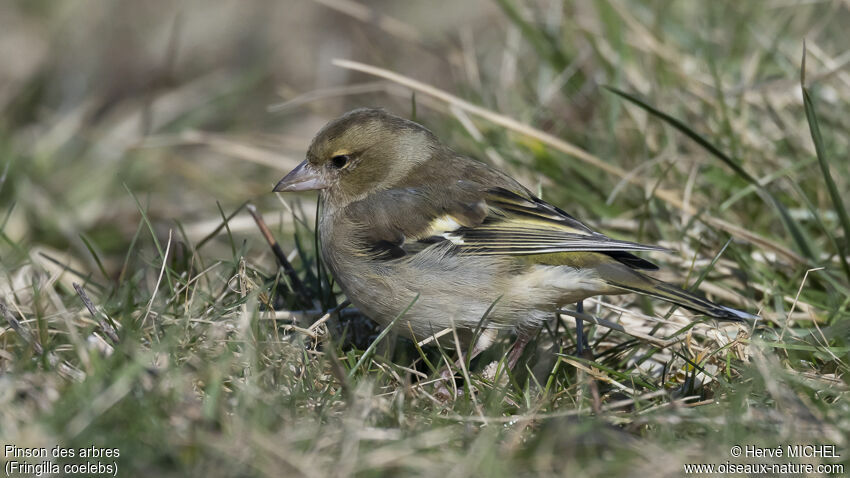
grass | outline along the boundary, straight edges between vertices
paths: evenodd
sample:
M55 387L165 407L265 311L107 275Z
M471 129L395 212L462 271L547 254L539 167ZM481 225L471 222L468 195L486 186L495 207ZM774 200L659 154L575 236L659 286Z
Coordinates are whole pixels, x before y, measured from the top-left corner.
M17 27L0 34L0 43L29 39L32 64L10 68L8 92L0 92L0 436L5 446L119 449L115 462L123 476L482 476L612 474L682 476L684 463L848 463L848 359L850 359L849 221L843 191L850 190L846 5L722 2L529 2L506 0L478 5L482 10L419 11L417 6L373 8L346 0L293 3L293 34L264 21L281 8L263 1L243 13L225 10L149 12L136 6L116 14L138 27L112 42L129 64L93 34L72 33L62 28L63 18L77 19L79 33L96 20L101 8L10 4ZM659 275L727 305L762 314L758 328L696 320L690 313L635 295L585 301L585 309L600 323L587 330L594 356L575 356L574 319L553 316L513 373L499 369L509 343L506 336L480 358L463 365L463 396L446 405L433 398L438 371L452 354L432 345L421 346L381 329L350 307L316 252L314 195L275 196L266 191L302 157L310 137L328 119L354 106L381 105L424 123L454 148L507 169L546 199L616 238L657 243L677 251L651 259L663 266ZM834 444L840 458L733 458L730 447ZM281 268L244 207L248 200L264 213L305 292ZM316 79L298 61L275 62L285 45L301 43L308 58L322 58ZM326 56L312 33L320 29L351 48ZM429 28L429 19L449 26L451 40Z

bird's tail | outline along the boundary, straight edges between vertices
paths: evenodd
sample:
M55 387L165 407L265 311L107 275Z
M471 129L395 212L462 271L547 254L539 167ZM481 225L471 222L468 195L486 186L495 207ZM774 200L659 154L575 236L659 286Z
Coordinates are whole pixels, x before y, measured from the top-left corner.
M739 321L748 321L759 320L758 316L717 304L677 287L634 271L628 281L606 280L609 285L615 288L647 295L676 304L688 309L720 320Z

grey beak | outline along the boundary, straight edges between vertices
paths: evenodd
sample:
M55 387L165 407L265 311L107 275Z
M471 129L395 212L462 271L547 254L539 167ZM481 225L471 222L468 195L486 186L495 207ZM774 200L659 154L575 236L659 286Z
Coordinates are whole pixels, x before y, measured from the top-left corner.
M272 192L280 192L299 191L318 190L327 188L329 185L313 168L309 163L305 160L278 182Z

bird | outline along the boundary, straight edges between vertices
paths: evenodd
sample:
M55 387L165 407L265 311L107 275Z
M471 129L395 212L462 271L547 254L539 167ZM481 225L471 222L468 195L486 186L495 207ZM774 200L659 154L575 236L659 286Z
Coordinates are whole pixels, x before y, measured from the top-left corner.
M565 211L542 200L508 174L485 163L456 153L426 127L378 108L358 108L328 122L312 139L303 161L276 184L272 191L285 192L319 190L323 207L318 222L321 256L345 295L360 311L385 328L398 319L395 331L419 342L451 327L459 338L439 343L469 353L468 361L490 347L503 332L516 337L507 356L507 366L513 370L527 345L544 323L564 307L594 296L636 293L667 301L712 318L731 321L755 320L757 316L715 303L646 274L659 268L634 252L668 251L662 247L611 238L594 230Z

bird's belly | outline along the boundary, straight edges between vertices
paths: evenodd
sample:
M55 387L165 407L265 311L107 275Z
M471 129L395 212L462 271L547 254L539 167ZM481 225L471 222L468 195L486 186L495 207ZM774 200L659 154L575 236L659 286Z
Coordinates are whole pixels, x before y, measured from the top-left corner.
M551 316L558 306L596 294L594 281L588 274L579 274L569 267L533 266L518 266L515 257L501 256L452 255L435 248L401 260L383 261L335 252L327 255L326 259L343 291L356 307L381 325L386 326L396 317L407 309L394 328L397 333L419 340L454 326L460 329L474 329L480 322L487 328L499 329L534 328Z
M448 258L426 266L405 260L387 261L365 260L361 257L348 257L329 261L333 273L347 297L365 314L383 326L387 326L396 317L407 309L395 327L396 332L420 340L453 325L460 329L474 328L492 305L497 304L489 316L489 327L509 328L513 325L509 316L498 306L501 284L506 281L497 275L481 269L469 268L465 261Z

